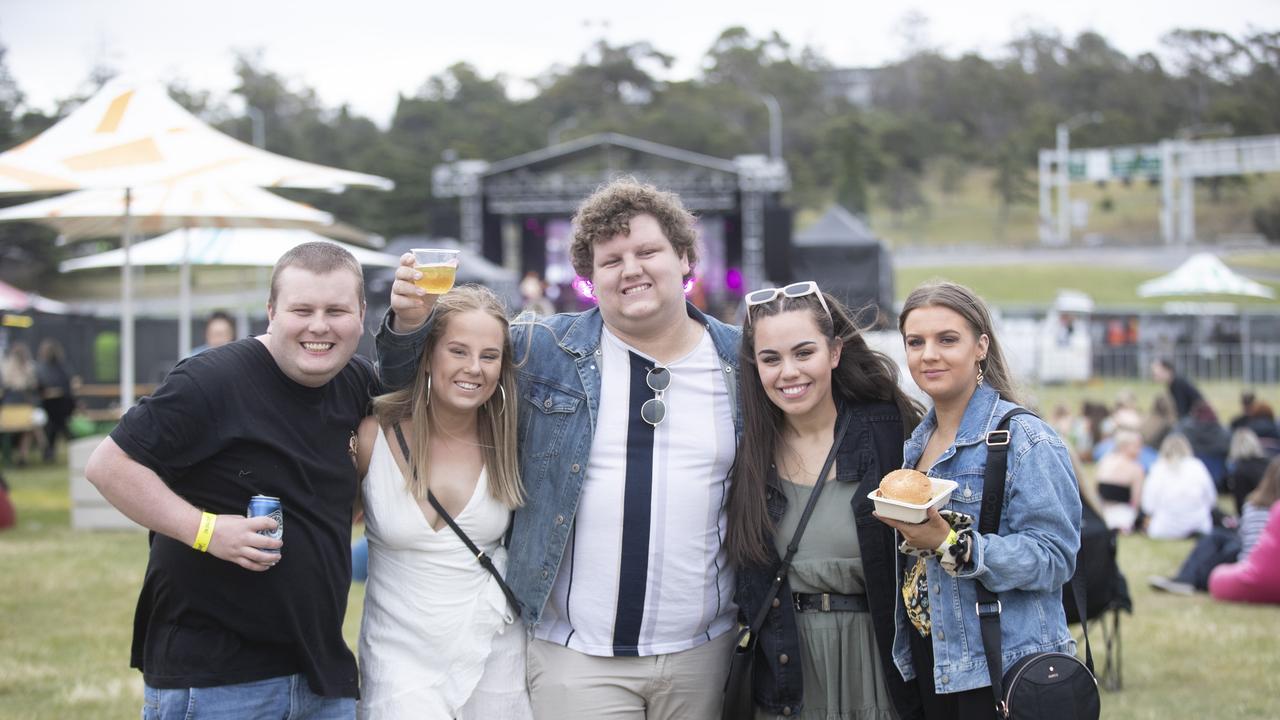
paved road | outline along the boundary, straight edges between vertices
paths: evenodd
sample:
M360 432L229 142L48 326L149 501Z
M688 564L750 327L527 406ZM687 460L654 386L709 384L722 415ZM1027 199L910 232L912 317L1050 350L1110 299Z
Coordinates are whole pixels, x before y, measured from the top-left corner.
M918 267L1035 264L1094 265L1162 272L1173 270L1195 252L1211 251L1228 260L1232 253L1254 253L1267 250L1267 246L1251 245L1237 247L1199 246L1176 247L1158 246L1071 247L1067 248L1009 248L964 246L951 248L905 247L893 251L893 261L896 267ZM1249 269L1241 273L1255 279L1280 281L1280 273ZM1280 253L1280 248L1271 245L1271 251Z

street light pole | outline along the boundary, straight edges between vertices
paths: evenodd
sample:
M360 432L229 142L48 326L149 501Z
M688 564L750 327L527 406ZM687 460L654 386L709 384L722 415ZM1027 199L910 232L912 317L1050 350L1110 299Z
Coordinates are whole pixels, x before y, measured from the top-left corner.
M1056 140L1058 167L1058 221L1057 244L1064 246L1070 244L1069 187L1069 134L1070 130L1067 123L1059 123L1056 128Z
M1078 113L1066 121L1057 125L1056 134L1059 191L1058 212L1058 229L1057 240L1060 245L1069 245L1071 237L1071 220L1069 206L1070 201L1069 186L1070 179L1069 168L1069 137L1071 130L1088 123L1101 121L1102 115L1098 112Z
M246 104L246 112L251 121L252 129L252 144L260 149L265 148L265 115L261 110L254 106Z
M769 112L770 134L770 158L780 160L782 156L782 119L780 106L774 95L763 93L758 96L766 106Z

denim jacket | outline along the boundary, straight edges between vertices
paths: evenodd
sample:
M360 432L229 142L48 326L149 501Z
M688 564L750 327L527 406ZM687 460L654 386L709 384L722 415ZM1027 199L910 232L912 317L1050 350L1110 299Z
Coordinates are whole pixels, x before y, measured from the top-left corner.
M521 479L526 493L525 505L515 512L510 542L506 580L523 607L523 619L530 628L538 623L562 560L583 487L601 397L601 374L598 366L603 323L598 307L579 313L518 317L511 326L514 361L518 370L518 448ZM404 387L414 373L431 320L412 333L398 334L390 330L390 310L375 337L382 380L388 388ZM687 303L688 314L707 328L718 354L734 412L735 438L742 436L737 379L740 329L708 317Z
M1042 651L1074 652L1061 599L1061 587L1072 577L1080 541L1081 505L1077 482L1069 455L1058 434L1039 418L1023 414L1010 420L1011 439L1003 509L998 533L974 538L970 561L954 577L943 571L936 559L927 559L935 686L937 693L952 693L990 686L976 605L976 581L998 594L1001 602L1002 665L1006 670L1020 657ZM981 384L968 403L954 442L927 471L928 476L952 480L959 483L946 507L978 518L983 494L983 476L987 453L984 437L1014 405L1000 398L990 387ZM916 677L906 633L915 632L900 601L896 606L893 659L905 679ZM904 446L904 467L915 467L931 434L936 428L936 415L932 409ZM897 582L902 582L903 567L898 567Z
M895 592L896 546L892 529L872 516L873 505L867 495L877 487L882 476L901 464L903 427L899 409L891 403L841 406L841 416L850 415L850 427L837 453L835 482L856 484L849 517L855 526L862 559L868 604L875 631L876 652L883 664L888 690L900 719L911 720L923 717L917 690L892 668L893 608L899 604ZM757 658L752 685L756 704L773 714L796 715L802 708L803 690L798 631L789 582L785 579L773 608L767 615L756 645ZM759 610L781 561L771 537L765 548L771 560L766 566L739 567L735 600L739 604L742 624L749 623ZM777 476L770 472L766 495L767 511L775 527L787 509L787 497L776 484Z

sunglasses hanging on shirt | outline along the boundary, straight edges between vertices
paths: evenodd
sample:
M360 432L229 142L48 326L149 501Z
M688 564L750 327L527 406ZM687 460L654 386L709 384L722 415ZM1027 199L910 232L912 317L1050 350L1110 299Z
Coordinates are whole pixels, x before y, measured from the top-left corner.
M667 409L663 397L671 381L671 374L668 368L653 366L646 375L646 385L655 392L655 397L644 402L641 408L641 417L647 423L655 427L662 423L665 418Z

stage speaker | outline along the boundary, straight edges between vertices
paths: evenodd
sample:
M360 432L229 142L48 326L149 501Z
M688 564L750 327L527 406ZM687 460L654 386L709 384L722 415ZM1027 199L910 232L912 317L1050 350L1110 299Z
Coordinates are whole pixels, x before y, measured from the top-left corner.
M483 216L482 231L482 252L485 259L500 265L504 262L502 230L502 216L494 213L485 212Z
M767 280L779 286L793 281L790 259L792 247L792 228L793 224L792 211L784 207L767 207L764 212L764 269Z

